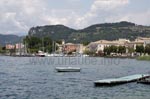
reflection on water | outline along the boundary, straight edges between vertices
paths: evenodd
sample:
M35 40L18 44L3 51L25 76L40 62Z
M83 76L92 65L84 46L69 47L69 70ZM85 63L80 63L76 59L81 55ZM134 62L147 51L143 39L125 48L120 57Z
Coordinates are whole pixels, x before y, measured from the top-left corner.
M0 57L0 99L149 99L150 87L149 85L144 85L140 84L132 83L111 87L94 87L93 81L106 78L115 77L119 77L133 74L142 73L148 73L150 70L150 62L144 61L139 61L132 59L116 59L92 58L88 57L84 58L74 57L55 57L35 58L37 57L31 58L27 58L7 57ZM54 68L58 66L76 66L82 68L81 72L73 73L57 73Z

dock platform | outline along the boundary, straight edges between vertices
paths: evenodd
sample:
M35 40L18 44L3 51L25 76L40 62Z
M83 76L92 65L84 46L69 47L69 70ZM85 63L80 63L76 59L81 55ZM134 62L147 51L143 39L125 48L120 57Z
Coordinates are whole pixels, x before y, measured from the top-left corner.
M150 77L150 74L134 74L136 75L127 76L118 78L114 78L108 79L98 80L94 82L95 86L111 86L116 85L123 84L131 82L135 82L141 79L147 78Z
M146 78L144 78L138 81L137 82L137 83L148 84L150 85L150 77Z

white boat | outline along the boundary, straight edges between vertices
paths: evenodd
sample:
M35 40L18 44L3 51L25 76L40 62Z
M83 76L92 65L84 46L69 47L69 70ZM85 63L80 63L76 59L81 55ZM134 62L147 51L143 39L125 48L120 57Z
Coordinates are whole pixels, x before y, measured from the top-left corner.
M49 53L45 53L45 56L48 57L61 57L65 55L62 54L58 54L54 53L50 54Z
M44 57L45 57L45 53L42 51L38 51L38 54L35 56Z
M78 57L88 57L90 55L82 54L76 54L73 56Z
M57 57L65 56L62 54L53 53L51 54L50 55L50 56Z
M46 52L45 54L44 52L45 56L46 57L50 57L52 55Z
M55 69L59 72L80 72L81 68L77 67L56 67Z
M83 54L83 57L89 57L89 55Z

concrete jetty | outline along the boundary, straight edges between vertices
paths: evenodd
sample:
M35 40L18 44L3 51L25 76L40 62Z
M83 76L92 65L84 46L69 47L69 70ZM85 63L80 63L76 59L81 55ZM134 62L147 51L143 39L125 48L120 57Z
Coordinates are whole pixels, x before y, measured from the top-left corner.
M135 82L141 79L143 79L149 77L150 77L150 75L148 74L134 74L136 75L127 76L118 78L114 78L108 79L98 80L94 82L95 86L110 86L122 84L131 82Z

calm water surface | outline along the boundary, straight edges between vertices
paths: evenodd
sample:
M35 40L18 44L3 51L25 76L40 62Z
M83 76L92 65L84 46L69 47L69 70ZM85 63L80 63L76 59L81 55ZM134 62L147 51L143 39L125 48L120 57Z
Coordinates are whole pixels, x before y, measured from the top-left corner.
M150 73L150 62L146 61L138 61L134 59L117 59L91 58L67 57L39 58L33 57L35 58L8 57L0 56L0 99L150 99L150 85L146 85L134 83L132 83L111 87L94 87L93 82L96 80L114 77L118 77L142 73ZM82 68L81 72L71 73L57 73L54 68L60 66L69 66L80 67Z

